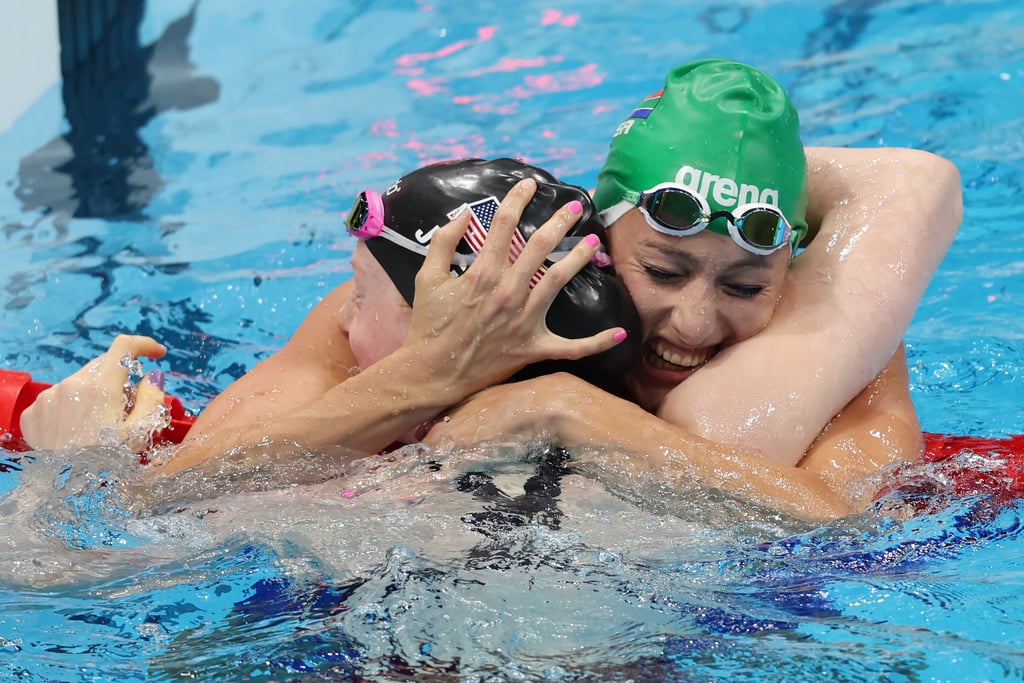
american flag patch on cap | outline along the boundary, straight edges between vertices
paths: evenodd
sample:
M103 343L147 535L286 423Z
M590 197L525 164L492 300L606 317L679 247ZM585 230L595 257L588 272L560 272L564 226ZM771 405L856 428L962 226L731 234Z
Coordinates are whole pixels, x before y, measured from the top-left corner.
M465 240L475 254L480 254L500 202L495 197L491 196L468 205L471 212L470 224L464 236ZM508 258L510 263L514 263L521 254L526 245L526 240L517 227L513 233L510 245ZM531 289L536 285L547 270L546 266L542 265L531 279L530 285ZM448 213L449 219L455 219L467 205L463 206Z

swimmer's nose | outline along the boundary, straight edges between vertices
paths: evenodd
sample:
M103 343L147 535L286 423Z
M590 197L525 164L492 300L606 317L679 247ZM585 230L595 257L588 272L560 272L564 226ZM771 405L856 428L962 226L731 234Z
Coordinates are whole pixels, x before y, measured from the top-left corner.
M341 308L336 319L339 327L342 332L347 335L350 331L351 324L355 308L354 303L350 300L344 303Z
M676 301L670 316L670 325L676 336L676 341L682 345L697 349L713 345L713 337L716 331L718 322L717 308L714 302L714 298L707 288L695 285L686 287Z

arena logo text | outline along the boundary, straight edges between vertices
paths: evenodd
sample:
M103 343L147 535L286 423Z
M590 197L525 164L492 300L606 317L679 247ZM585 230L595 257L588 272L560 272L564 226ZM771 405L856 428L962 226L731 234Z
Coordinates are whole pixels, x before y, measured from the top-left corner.
M686 189L703 196L725 208L755 203L779 205L779 191L773 188L761 188L752 184L740 183L731 178L716 175L686 164L680 168L675 177L675 182Z

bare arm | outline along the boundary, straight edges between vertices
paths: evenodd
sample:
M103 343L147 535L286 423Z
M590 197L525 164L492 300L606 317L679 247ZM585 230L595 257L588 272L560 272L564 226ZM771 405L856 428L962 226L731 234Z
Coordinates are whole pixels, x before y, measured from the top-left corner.
M919 457L923 442L909 393L905 352L900 350L883 372L831 422L798 466L789 466L702 439L649 413L633 403L607 393L571 375L558 374L486 389L447 414L428 435L427 443L476 443L500 438L548 440L577 449L580 459L615 477L633 481L646 478L679 491L711 487L737 494L749 501L809 519L828 519L865 509L876 491L870 476L888 465Z
M351 291L351 285L337 289L313 311L284 349L235 383L208 407L180 449L162 468L165 473L177 471L239 446L255 446L262 452L296 443L313 450L336 445L362 455L379 451L444 408L540 359L574 358L602 351L617 343L615 328L581 340L564 339L549 332L544 322L548 307L563 285L593 257L597 246L581 242L570 255L550 268L532 291L529 280L578 217L564 208L533 235L515 264L508 264L509 241L521 213L532 196L532 180L511 190L495 217L483 250L465 274L454 280L449 274L452 255L466 228L468 211L436 234L417 278L411 328L401 348L357 374L349 341L337 327L336 314Z
M633 480L650 479L680 491L711 487L729 491L748 500L806 518L819 519L836 517L850 512L850 506L816 472L784 465L709 442L661 419L629 401L620 399L568 374L557 374L487 389L446 414L430 432L425 442L432 445L467 444L506 438L517 440L545 440L576 448L579 459L614 477Z
M799 467L815 474L833 491L859 510L875 495L878 482L871 480L870 476L895 463L919 459L923 451L924 441L909 390L909 377L905 350L901 348L883 371L848 405L831 421L801 461Z
M958 171L949 162L925 152L897 149L876 150L811 148L807 150L809 166L809 221L820 228L812 244L795 259L774 318L763 332L728 349L670 393L658 412L664 419L702 437L788 465L797 464L830 420L874 379L895 353L925 290L955 236L963 215Z

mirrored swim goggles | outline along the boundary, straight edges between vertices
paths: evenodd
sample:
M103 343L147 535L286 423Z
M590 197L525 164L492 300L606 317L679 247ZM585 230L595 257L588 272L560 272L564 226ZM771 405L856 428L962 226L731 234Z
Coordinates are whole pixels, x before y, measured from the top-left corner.
M426 257L432 230L424 237L426 244L415 241L385 225L385 211L382 196L373 190L364 190L358 195L346 221L347 233L361 241L381 237L407 250ZM580 236L570 236L563 239L554 251L549 254L547 260L551 262L557 262L567 255L571 250L584 237ZM455 252L451 264L465 269L476 259L476 253L468 254ZM510 260L514 261L513 251L510 251ZM461 210L470 210L466 205ZM458 210L450 215L458 215ZM526 246L523 239L521 246ZM480 242L486 237L484 233Z
M705 197L685 187L672 183L662 183L644 192L626 191L620 204L628 204L639 208L649 225L658 232L678 237L694 235L709 227L710 222L724 217L728 224L728 233L736 244L747 251L759 255L770 255L788 243L794 230L777 206L763 203L751 203L740 206L734 211L712 211ZM613 208L603 213L607 226L611 221ZM719 229L711 228L716 232L723 232ZM613 218L621 217L623 211Z
M429 235L427 244L419 243L386 226L384 205L381 195L372 190L363 190L357 197L346 221L347 232L361 241L381 237L407 250L426 257L429 243ZM465 254L455 253L451 264L464 268L468 267L475 258L475 254Z

